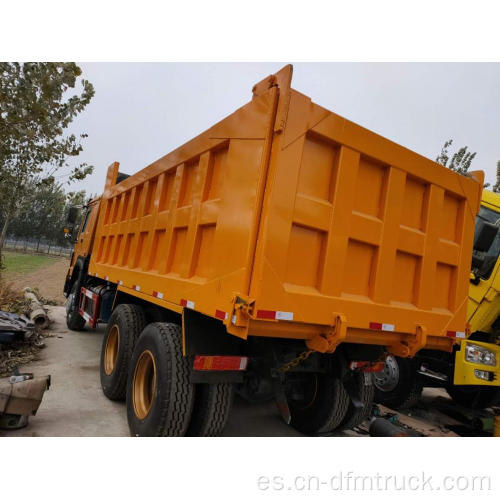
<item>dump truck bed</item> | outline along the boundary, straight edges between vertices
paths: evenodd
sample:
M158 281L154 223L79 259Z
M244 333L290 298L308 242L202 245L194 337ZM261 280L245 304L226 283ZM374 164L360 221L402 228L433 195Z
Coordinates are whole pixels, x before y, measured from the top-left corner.
M88 273L118 284L118 289L179 312L186 307L224 321L229 332L245 339L249 335L310 339L336 328L340 341L385 345L396 354L407 355L423 346L449 350L456 332L464 332L474 223L480 203L482 176L463 177L313 103L310 98L292 89L290 65L254 86L252 101L196 138L116 185L118 163L109 169Z

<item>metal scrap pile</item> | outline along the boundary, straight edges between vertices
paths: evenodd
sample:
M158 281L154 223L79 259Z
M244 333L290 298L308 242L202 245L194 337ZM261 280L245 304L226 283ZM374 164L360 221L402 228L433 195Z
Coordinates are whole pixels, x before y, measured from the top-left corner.
M15 292L8 286L3 286L0 295L0 377L9 376L17 366L26 364L35 357L40 348L44 347L42 329L48 327L49 323L48 317L42 303L44 301L29 289L25 289L23 293Z
M34 322L18 314L0 311L0 377L9 376L17 366L22 365L32 360L40 349L44 346L42 333L36 328Z

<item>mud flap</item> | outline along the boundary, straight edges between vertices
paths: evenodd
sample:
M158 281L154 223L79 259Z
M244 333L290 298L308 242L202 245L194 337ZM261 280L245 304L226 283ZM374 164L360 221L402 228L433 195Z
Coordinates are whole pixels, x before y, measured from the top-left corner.
M291 421L291 415L286 396L282 379L280 376L274 376L273 379L273 383L276 401L279 412L286 424L289 425Z

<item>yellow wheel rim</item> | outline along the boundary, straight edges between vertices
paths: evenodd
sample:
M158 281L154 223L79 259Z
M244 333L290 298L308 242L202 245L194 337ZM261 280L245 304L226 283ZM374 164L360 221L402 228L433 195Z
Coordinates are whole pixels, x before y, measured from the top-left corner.
M111 327L107 337L105 350L104 357L104 369L107 376L111 375L115 369L117 361L119 349L119 340L120 342L119 328L117 324L113 324Z
M153 354L148 350L144 350L141 354L136 364L134 373L132 393L134 411L138 419L142 420L147 417L153 404L156 387L156 366Z

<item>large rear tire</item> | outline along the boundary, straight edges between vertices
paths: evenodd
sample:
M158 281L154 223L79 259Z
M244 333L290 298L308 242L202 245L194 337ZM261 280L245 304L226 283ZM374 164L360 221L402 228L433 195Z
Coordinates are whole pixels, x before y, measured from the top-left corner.
M408 409L416 405L420 400L423 388L423 384L420 378L417 374L416 365L413 359L402 358L391 355L387 357L383 372L373 374L373 383L375 387L375 401L390 408L397 409Z
M485 409L500 402L500 387L478 386L461 386L453 385L446 388L446 389L451 398L457 403L462 406L473 409Z
M101 349L100 368L100 377L102 390L107 397L112 400L124 400L126 395L127 379L129 366L135 344L140 334L146 325L146 321L143 309L139 305L129 304L120 304L114 310L108 322Z
M357 395L363 406L359 408L355 407L350 399L346 414L342 422L338 428L338 430L344 430L351 429L358 426L370 417L374 400L374 395L375 389L372 381L371 374L359 372L354 374L353 373L354 381L357 387Z
M68 328L74 331L80 331L84 329L86 321L79 313L79 302L80 296L81 282L78 278L73 285L70 293L67 298L66 307L66 322Z
M215 384L196 384L194 403L191 419L186 435L189 436L210 437L219 436L222 434L228 418L234 396L234 384L228 383L217 383Z
M130 431L133 436L185 436L191 417L194 399L194 385L190 383L191 366L187 357L183 357L182 346L182 338L180 326L170 323L151 323L143 331L136 344L130 364L127 386L127 418Z
M317 373L303 373L284 384L291 416L291 425L300 432L310 435L327 434L333 432L342 422L348 409L349 399L340 379L329 374Z

